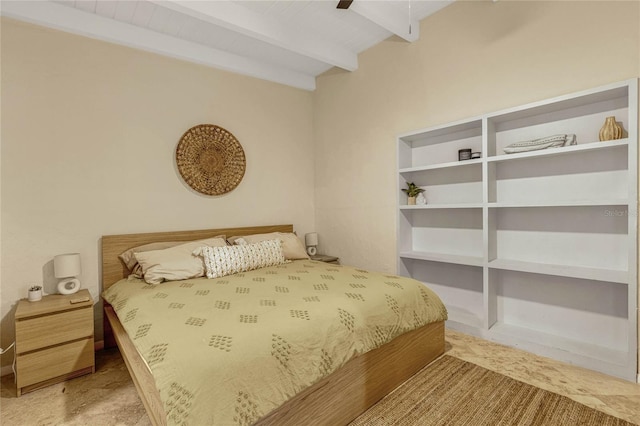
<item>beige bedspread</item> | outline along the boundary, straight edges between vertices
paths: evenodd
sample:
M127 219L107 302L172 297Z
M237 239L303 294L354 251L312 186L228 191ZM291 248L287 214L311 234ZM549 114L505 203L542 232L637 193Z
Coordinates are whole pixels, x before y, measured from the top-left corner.
M121 280L102 294L114 308L122 324L151 369L165 407L169 424L200 424L244 425L253 423L301 391L339 368L352 358L380 346L401 334L429 323L446 319L446 309L438 297L421 283L407 278L370 272L349 267L299 259L290 263L211 280L203 278L149 285L139 280Z

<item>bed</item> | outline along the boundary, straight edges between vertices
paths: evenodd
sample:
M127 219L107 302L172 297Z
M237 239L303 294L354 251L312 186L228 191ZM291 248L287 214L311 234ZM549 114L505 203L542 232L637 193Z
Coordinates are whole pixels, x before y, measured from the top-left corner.
M259 418L248 422L262 425L335 424L347 424L356 417L444 352L444 318L403 333L370 351L358 355L343 363L339 368L307 387ZM239 236L275 232L293 233L292 225L213 229L197 231L167 232L102 236L102 275L103 291L107 290L128 276L130 272L117 256L125 250L148 243L164 241L193 241L222 234ZM159 425L180 423L174 418L167 419L165 406L148 365L134 344L136 337L128 334L114 307L105 301L105 347L117 344L152 423ZM329 265L309 261L289 266L299 269L306 268L322 268ZM247 419L241 419L237 424L245 424ZM358 276L368 271L360 271Z

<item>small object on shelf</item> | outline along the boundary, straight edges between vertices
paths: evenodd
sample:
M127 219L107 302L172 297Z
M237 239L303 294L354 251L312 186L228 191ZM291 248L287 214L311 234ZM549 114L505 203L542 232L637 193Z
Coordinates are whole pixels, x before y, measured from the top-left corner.
M327 263L338 264L339 262L339 258L334 256L319 254L315 254L317 255L311 255L310 258L311 260L324 262Z
M622 127L616 121L615 116L610 116L605 119L605 122L600 130L599 135L599 141L617 140L622 138L623 131Z
M416 197L415 201L416 205L426 205L426 199L423 193L421 193Z
M542 138L517 142L506 146L503 151L508 154L515 153L546 149L547 148L554 148L577 144L575 134L558 134Z
M317 252L318 238L318 234L315 232L311 233L309 233L305 234L305 244L307 247L307 253L311 256L315 255Z
M84 296L86 297L81 297L70 299L70 304L75 304L84 302L88 302L90 299L91 298Z
M458 157L459 161L461 161L468 160L472 158L472 150L470 149L461 149L459 150L458 151Z
M412 182L407 182L407 188L401 189L402 191L406 193L408 197L407 204L410 205L415 205L416 203L416 196L425 191L425 190L419 187Z
M482 153L480 152L472 152L471 157L471 159L477 159L482 157Z
M29 288L28 295L28 299L30 302L34 302L39 301L42 299L42 287L40 286L33 286Z

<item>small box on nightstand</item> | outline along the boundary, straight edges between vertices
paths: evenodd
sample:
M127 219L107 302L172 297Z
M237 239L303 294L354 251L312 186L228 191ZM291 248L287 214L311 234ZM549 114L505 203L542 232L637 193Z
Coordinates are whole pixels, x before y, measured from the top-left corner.
M15 315L16 345L16 373L17 395L27 392L81 375L95 372L93 300L88 290L84 289L72 295L49 295L36 302L19 300Z

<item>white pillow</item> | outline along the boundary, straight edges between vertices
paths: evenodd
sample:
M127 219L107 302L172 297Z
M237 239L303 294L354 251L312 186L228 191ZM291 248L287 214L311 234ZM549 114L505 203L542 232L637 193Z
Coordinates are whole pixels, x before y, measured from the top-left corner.
M215 278L256 269L264 267L282 264L287 262L283 254L281 240L275 239L251 244L220 247L202 247L194 251L194 254L203 256L207 278Z
M166 242L154 242L131 248L122 253L118 256L124 263L130 271L133 271L137 263L135 257L135 253L156 250L160 250L172 247L186 243L187 241L178 241ZM226 236L225 234L198 240L203 242L203 245L207 245L207 242L213 238L218 238L226 240Z
M201 258L192 254L195 249L202 246L226 246L226 240L219 238L212 238L206 240L194 241L161 250L156 250L133 253L136 259L142 268L143 277L146 282L150 284L158 284L164 281L169 281L180 280L204 276L204 265Z

